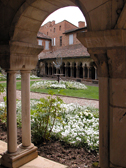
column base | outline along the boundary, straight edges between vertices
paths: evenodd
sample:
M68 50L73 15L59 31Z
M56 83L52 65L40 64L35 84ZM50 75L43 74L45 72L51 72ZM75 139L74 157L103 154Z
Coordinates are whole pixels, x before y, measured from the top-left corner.
M35 147L32 143L31 146L27 147L23 147L22 144L18 146L17 151L18 152L12 153L5 152L2 157L1 160L1 165L2 165L9 168L17 168L26 163L36 158L37 157L38 157L37 147Z

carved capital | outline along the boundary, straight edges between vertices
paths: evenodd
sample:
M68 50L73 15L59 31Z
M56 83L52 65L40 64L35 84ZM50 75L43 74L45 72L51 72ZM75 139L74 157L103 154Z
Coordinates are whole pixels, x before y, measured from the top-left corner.
M3 46L2 44L0 47L0 58L2 61L1 60L0 65L3 69L8 70L30 70L34 69L37 63L38 59L38 54L43 50L43 46L40 46L32 44L22 42L14 41L15 42L10 42L9 45Z

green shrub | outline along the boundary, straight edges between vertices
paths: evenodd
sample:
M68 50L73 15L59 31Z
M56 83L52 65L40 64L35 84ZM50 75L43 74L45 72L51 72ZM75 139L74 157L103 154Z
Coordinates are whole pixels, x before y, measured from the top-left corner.
M4 86L1 84L0 85L0 94L4 92L5 90Z
M60 114L61 109L60 104L64 102L57 96L56 98L52 98L52 94L50 97L49 95L47 99L42 98L40 99L40 103L38 103L36 108L35 110L31 110L31 124L32 138L34 143L38 144L49 140L51 136L52 130L54 125L57 120L61 122L62 122L61 113Z

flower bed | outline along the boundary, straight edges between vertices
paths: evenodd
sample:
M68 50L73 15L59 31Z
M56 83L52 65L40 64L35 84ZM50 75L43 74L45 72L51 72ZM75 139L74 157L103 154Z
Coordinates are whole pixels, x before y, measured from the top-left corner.
M59 84L58 81L51 81L47 80L43 80L39 82L35 82L31 85L31 89L38 89L42 88L41 89L45 88L56 89L87 89L87 87L83 84L78 82L72 81L66 81L60 80Z
M69 144L73 146L81 146L83 145L87 147L87 149L91 150L95 150L98 151L99 145L99 118L98 109L93 108L89 107L81 106L77 104L63 104L65 103L61 104L61 110L60 112L62 116L63 121L62 123L57 120L54 126L52 131L52 135ZM19 124L21 121L21 104L19 100L17 103L17 117ZM34 110L39 102L38 100L31 100L31 109ZM32 116L32 121L30 122L34 122L34 113Z
M52 131L51 136L54 136L62 141L69 144L73 146L86 146L88 150L93 150L98 151L99 145L99 116L98 109L93 108L89 107L81 106L80 105L71 103L72 104L67 104L59 102L57 102L58 104L57 108L58 107L60 106L60 110L59 112L62 119L62 121L57 119L53 127ZM34 119L38 114L37 115L34 113L34 109L35 111L39 102L40 104L40 101L38 100L32 100L31 99L30 104L32 110L32 114L31 119L32 117L31 124L35 125L34 124L35 120ZM18 126L21 126L21 101L17 101L17 120ZM5 111L6 111L4 103L0 103L0 113L1 121L3 116L3 122L6 122L6 118L5 120L6 115L4 115ZM41 115L47 115L45 114L47 113L43 114ZM55 106L55 105L56 104L52 105ZM38 124L39 126L39 121Z

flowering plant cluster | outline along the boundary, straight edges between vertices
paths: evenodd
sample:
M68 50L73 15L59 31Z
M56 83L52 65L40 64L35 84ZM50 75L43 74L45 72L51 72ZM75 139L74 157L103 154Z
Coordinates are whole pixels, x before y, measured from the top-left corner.
M54 124L53 127L51 135L56 137L65 142L73 146L78 146L83 145L87 147L87 149L91 150L95 150L98 151L99 145L99 116L98 109L91 107L79 106L81 105L75 104L66 104L59 102L61 103L57 105L59 106L60 105L59 111L60 115L61 113L62 123L61 120L56 119ZM21 123L21 103L19 100L17 103L17 117L18 123ZM36 110L38 108L37 106L40 101L38 100L31 100L31 107L32 111ZM32 119L31 121L33 125L35 120L37 120L36 118L35 119L33 118L37 115L32 113ZM48 127L49 130L52 127Z
M39 88L44 89L46 88L51 89L87 89L87 87L83 84L78 82L72 81L66 81L60 80L59 84L58 81L51 81L47 80L43 80L39 82L35 82L31 85L31 89L41 89Z
M99 147L99 120L98 109L81 106L80 105L71 103L72 104L63 104L60 106L66 109L60 113L62 113L63 120L63 124L57 122L53 129L54 134L55 133L58 133L61 137L61 139L74 146L85 145L86 145L89 150L95 150L97 151Z

